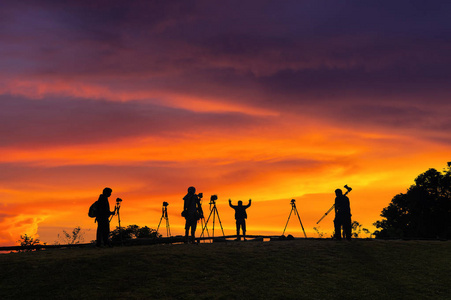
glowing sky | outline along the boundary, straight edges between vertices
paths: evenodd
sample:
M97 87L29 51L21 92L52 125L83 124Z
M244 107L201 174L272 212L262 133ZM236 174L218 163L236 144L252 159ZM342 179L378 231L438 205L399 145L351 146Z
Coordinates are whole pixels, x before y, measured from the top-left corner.
M156 228L160 219L162 202L167 200L172 235L183 233L182 198L191 184L208 197L218 194L218 209L226 234L234 234L233 210L226 204L229 197L233 201L253 199L248 215L248 234L281 234L291 209L290 200L294 198L308 236L313 236L315 223L333 204L334 190L347 184L353 188L350 196L353 218L369 229L395 194L407 191L416 176L430 168L443 169L451 157L451 20L451 2L446 1L210 1L13 1L5 0L0 6L0 245L14 245L22 233L32 235L50 244L57 240L57 234L80 226L87 231L86 241L93 239L96 225L87 215L88 208L105 186L113 188L112 205L116 196L123 199L121 214L122 226L134 224ZM292 217L286 232L303 237L299 223ZM333 216L329 216L320 223L320 231L331 235Z

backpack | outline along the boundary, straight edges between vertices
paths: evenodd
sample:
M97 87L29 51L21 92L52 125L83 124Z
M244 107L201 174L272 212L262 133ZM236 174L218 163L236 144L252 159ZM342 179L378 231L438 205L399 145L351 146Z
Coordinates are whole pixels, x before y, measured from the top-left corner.
M89 209L88 216L92 218L96 218L97 216L97 205L98 201L95 201L90 207Z

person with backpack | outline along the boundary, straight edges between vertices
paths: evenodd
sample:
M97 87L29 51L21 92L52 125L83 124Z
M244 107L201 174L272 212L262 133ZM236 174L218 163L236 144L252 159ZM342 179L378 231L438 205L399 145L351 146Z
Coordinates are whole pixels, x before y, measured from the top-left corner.
M351 218L350 201L346 194L344 196L341 189L336 189L335 192L336 196L335 201L335 216L334 223L335 233L334 237L337 241L342 239L342 228L343 230L343 235L347 240L351 240L351 230L352 232Z
M183 197L184 203L184 207L182 215L186 220L185 227L185 239L186 243L195 243L195 233L197 225L198 220L203 217L203 213L201 205L200 200L202 194L197 195L195 194L196 190L195 187L188 187L188 193ZM188 238L191 229L191 239Z
M112 193L112 189L107 187L106 186L96 202L95 215L98 226L97 229L96 242L96 246L100 247L103 245L108 246L112 246L109 239L110 227L109 220L110 216L114 215L116 211L110 211L110 207L108 199Z
M238 205L236 206L232 205L230 198L229 201L229 206L235 210L236 227L237 235L237 240L241 240L240 233L240 227L241 227L243 234L243 239L246 240L245 236L246 230L246 224L245 220L247 217L246 209L251 206L251 198L249 201L248 205L244 206L243 205L242 201L238 201Z

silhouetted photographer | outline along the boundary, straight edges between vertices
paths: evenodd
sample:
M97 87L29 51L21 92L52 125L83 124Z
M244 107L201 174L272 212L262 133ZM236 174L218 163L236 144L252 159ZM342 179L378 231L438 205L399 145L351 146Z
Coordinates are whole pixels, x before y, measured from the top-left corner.
M344 196L341 189L336 189L335 192L336 195L334 207L335 207L335 218L334 220L335 234L334 238L337 240L341 240L342 236L342 228L343 230L343 235L347 240L351 240L351 233L352 229L351 222L351 216L350 203L349 198L345 195L352 189L346 186L345 186L348 190Z
M236 227L237 235L237 240L240 240L240 227L241 227L243 234L243 239L246 240L245 236L246 230L246 222L245 220L247 217L246 209L251 206L251 198L249 201L248 205L244 206L243 205L242 201L238 201L238 205L236 206L232 205L230 198L229 200L229 206L235 210Z
M110 211L110 207L108 199L112 193L112 189L107 187L103 191L103 192L99 197L96 206L96 220L98 224L97 230L96 241L96 246L100 247L103 245L108 246L112 246L109 240L110 226L110 222L109 220L110 216L114 215L116 211Z
M203 213L201 205L200 200L203 196L203 193L195 194L196 190L194 187L189 187L187 195L183 198L184 200L184 209L181 215L186 218L185 229L185 237L187 242L195 243L195 234L197 223L199 219L203 218ZM189 239L189 234L191 230L191 239Z

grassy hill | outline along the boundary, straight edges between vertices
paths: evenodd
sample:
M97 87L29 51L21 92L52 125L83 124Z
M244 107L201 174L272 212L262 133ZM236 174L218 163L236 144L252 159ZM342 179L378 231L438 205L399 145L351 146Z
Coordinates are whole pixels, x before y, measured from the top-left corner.
M183 244L118 247L102 249L90 248L55 249L35 252L6 254L0 255L0 299L451 299L451 241L393 241L359 240L337 242L329 240L296 240L291 241L251 242L232 242L192 245Z

